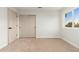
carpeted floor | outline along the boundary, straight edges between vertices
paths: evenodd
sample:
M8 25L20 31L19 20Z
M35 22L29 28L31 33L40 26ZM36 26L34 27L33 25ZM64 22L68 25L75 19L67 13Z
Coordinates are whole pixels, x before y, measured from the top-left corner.
M52 39L42 38L38 39L32 38L22 38L24 39L19 39L13 42L6 47L0 50L0 52L79 52L79 49L77 48L76 48L68 43L61 39Z

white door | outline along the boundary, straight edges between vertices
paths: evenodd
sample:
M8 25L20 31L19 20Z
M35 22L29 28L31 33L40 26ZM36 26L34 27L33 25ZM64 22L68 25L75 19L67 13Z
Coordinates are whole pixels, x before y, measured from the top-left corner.
M37 18L33 15L20 15L19 20L19 27L20 25L19 34L20 38L27 37L35 37L35 18Z
M14 42L12 41L16 40L16 28L17 30L16 25L17 16L16 18L17 14L15 12L9 9L8 10L8 24L9 36L9 43Z

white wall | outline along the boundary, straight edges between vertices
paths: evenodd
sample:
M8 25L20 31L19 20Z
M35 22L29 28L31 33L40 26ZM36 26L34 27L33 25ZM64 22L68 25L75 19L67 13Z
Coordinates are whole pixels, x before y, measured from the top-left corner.
M59 38L60 36L60 25L59 12L55 11L30 11L32 12L28 11L24 11L20 12L22 11L18 12L22 15L36 15L36 37L39 38Z
M8 44L8 23L7 12L7 8L2 7L4 8L0 7L0 48L2 48Z
M37 33L36 34L37 38L58 38L60 34L59 31L60 33L60 26L59 19L59 15L57 13L51 14L46 13L42 13L36 16L38 17L35 19L37 19L36 28L37 28L36 31Z
M62 32L62 38L66 41L70 43L78 48L79 48L79 28L74 28L76 29L72 28L65 28L64 25L64 14L69 11L73 10L75 8L65 8L64 10L63 8L62 15L62 26L61 24L62 28L61 30Z

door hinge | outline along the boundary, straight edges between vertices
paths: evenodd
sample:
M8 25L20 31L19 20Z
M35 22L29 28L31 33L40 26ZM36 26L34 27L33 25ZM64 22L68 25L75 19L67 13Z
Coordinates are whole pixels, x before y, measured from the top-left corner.
M16 36L18 36L17 33Z

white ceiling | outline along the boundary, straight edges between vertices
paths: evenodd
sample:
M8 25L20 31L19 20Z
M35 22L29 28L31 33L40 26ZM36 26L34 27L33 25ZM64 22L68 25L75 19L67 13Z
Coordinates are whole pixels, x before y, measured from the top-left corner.
M37 10L46 11L58 11L62 9L62 7L45 7L41 8L33 7L15 7L15 9L17 9L19 11L39 11Z

